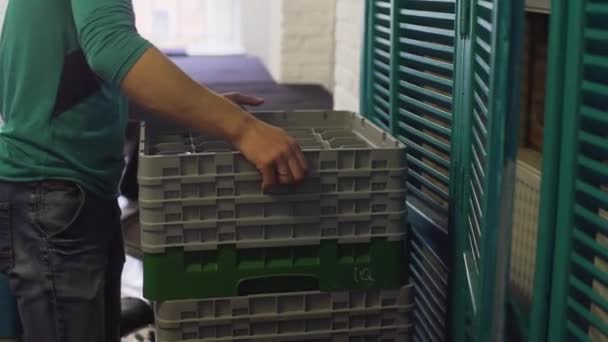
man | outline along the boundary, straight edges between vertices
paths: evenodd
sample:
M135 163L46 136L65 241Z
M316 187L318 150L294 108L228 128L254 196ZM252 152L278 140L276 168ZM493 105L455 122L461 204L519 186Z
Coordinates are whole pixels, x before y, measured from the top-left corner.
M122 153L127 104L124 94L137 103L200 132L227 140L239 149L261 172L264 188L301 180L307 167L299 147L284 131L258 121L240 107L192 81L162 54L136 33L131 0L10 0L0 43L0 108L5 124L0 132L0 270L9 276L12 291L16 297L24 331L24 342L97 342L118 341L120 275L124 258L118 208L115 197L123 165Z

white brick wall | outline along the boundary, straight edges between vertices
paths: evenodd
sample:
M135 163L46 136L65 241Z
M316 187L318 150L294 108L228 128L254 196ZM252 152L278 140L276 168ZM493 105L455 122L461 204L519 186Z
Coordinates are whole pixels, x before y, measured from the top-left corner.
M268 0L241 0L241 6L242 30L241 34L243 46L247 53L259 58L267 64L270 58L270 26L268 17L271 12L272 6L272 1Z
M280 83L312 83L321 84L330 90L333 88L334 42L335 12L336 0L282 0L282 14L280 22L281 40L280 49L281 49L278 75L274 75Z
M340 110L346 110L359 111L361 57L363 40L364 22L364 16L365 0L337 0L336 14L335 43L335 71L334 80L335 84L333 89L334 97L334 108Z
M8 6L8 0L0 0L0 28L1 28L4 20L6 9L7 4Z
M335 95L336 109L358 110L360 70L365 0L243 0L244 16L257 16L265 18L254 25L244 25L243 35L247 51L261 58L277 81L283 83L305 83L322 84ZM262 6L257 1L268 1L270 5Z
M270 27L268 38L270 41L270 51L268 59L266 62L268 68L273 77L277 80L281 80L282 66L281 68L282 56L283 36L282 32L283 12L283 6L284 0L270 0L271 2L270 14L268 19Z
M336 0L242 0L244 22L242 36L247 52L260 58L278 83L304 83L321 84L329 90L333 90L333 85L335 8Z

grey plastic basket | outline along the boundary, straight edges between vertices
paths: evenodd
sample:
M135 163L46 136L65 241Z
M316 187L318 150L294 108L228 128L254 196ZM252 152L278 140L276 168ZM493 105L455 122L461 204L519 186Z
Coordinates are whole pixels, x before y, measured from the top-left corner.
M141 248L146 253L154 254L165 252L166 248L182 247L186 251L216 250L219 245L235 244L239 248L257 248L283 246L319 245L323 240L336 240L340 243L349 244L370 242L372 238L383 238L389 241L395 241L404 240L407 233L405 227L405 212L392 214L323 216L294 218L288 217L249 219L237 219L205 222L147 225L141 224L142 241Z
M394 191L392 192L362 192L275 196L242 196L194 198L179 200L153 201L140 200L140 219L143 224L186 222L196 222L235 219L252 219L282 217L314 217L332 215L339 215L405 212L405 191Z
M254 115L267 122L285 128L301 143L313 174L344 170L402 169L406 167L405 145L359 115L349 112L303 111L295 112L257 113ZM201 137L197 134L173 127L148 127L143 123L142 128L140 150L139 180L144 184L155 179L188 176L219 175L232 175L246 173L255 173L255 168L229 146L224 143ZM310 139L317 140L315 144L306 144ZM299 138L302 134L313 138Z
M383 290L340 292L331 293L311 292L255 295L251 296L187 301L160 302L155 309L158 338L163 341L179 341L183 340L210 341L236 339L256 339L264 336L288 337L292 335L300 335L308 337L312 334L335 334L341 331L379 332L385 330L408 330L411 324L412 298L412 285L396 290Z
M412 301L412 291L413 285L410 284L399 289L389 290L343 291L327 293L318 291L297 292L274 294L259 294L247 296L191 300L169 301L160 302L155 305L155 315L158 322L165 324L187 321L203 321L208 320L265 317L289 314L300 314L341 311L379 309L386 307L396 308L401 307L408 307Z
M139 178L140 197L150 201L207 197L219 197L264 195L260 185L260 178L259 173L253 170L248 172L242 172L231 175L212 174L189 176L181 176L157 178ZM314 171L307 175L306 179L298 186L282 187L273 190L272 195L291 194L300 194L383 191L402 190L405 183L405 169L354 169L322 172Z
M411 333L412 325L406 327L374 329L374 328L351 329L335 330L324 332L314 332L287 334L279 334L261 335L253 337L246 336L242 337L212 338L180 340L180 342L223 342L236 341L259 342L295 342L299 341L304 342L408 342L412 341ZM176 342L178 341L164 339L163 337L157 336L157 342Z
M313 244L329 237L350 242L364 242L375 237L394 238L405 235L406 164L405 145L354 112L294 112L256 113L258 117L272 124L285 128L301 143L311 169L306 181L299 186L281 187L269 194L262 194L259 174L240 154L224 143L173 127L142 127L139 170L142 246L145 253L163 253L167 247L184 247L190 249L214 249L219 244L236 243L239 248L273 246L277 244Z
M197 249L214 249L219 244L237 243L239 248L276 246L277 242L292 244L299 241L305 244L317 243L329 237L352 242L364 242L373 237L394 237L405 234L405 192L375 193L353 193L302 195L285 196L280 199L270 196L259 196L220 198L207 198L179 201L140 202L140 215L142 234L142 247L146 253L163 252L165 248L180 245ZM291 243L285 239L295 239Z

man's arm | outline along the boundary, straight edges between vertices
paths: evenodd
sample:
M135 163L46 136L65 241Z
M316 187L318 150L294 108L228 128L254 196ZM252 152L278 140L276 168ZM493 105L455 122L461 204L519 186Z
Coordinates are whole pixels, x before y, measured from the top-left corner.
M183 72L156 48L149 48L127 74L121 85L122 89L132 100L156 113L164 113L171 119L192 128L210 135L232 142L236 142L246 126L254 119L237 105L194 81Z
M193 81L156 49L152 48L145 53L126 76L121 87L131 98L156 112L166 113L169 118L207 134L219 137L232 143L259 169L263 177L263 187L267 189L278 182L284 184L300 181L307 166L298 144L282 130L259 121L232 102Z
M233 144L259 169L263 177L263 187L266 189L278 183L285 184L301 180L307 167L302 153L296 142L281 129L263 123L227 99L196 83L160 52L137 34L134 25L131 0L72 0L72 6L80 42L92 70L105 80L119 85L126 94L137 103L167 118L188 126L208 135L219 137Z

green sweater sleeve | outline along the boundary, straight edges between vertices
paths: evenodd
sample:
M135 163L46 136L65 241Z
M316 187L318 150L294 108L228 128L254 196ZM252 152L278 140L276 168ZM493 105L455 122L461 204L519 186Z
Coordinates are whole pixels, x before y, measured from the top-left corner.
M126 75L147 49L151 47L150 43L139 35L135 27L135 19L131 0L71 0L74 19L78 35L80 45L92 70L105 81L120 85Z

